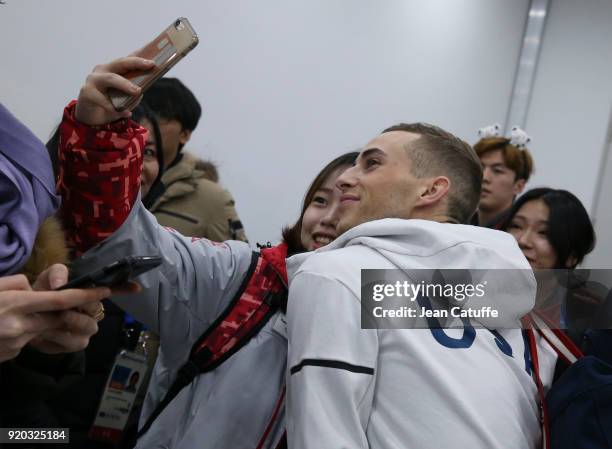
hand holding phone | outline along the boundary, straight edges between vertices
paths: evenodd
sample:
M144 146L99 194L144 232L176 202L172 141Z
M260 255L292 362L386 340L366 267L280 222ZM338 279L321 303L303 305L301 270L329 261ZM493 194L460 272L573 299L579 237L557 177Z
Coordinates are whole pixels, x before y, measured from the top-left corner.
M132 55L154 61L155 65L147 71L133 71L122 76L141 88L140 94L144 93L144 91L175 65L198 44L199 40L189 21L185 18L178 18L158 36L144 47ZM119 112L135 107L140 98L139 94L129 94L111 88L108 92L108 96L115 109Z
M179 18L156 38L144 47L130 56L120 58L109 63L96 66L87 79L80 91L75 112L75 117L79 122L92 126L103 125L131 115L130 110L137 105L144 91L179 61L192 49L198 44L198 38L186 18Z
M88 273L73 279L56 290L62 290L76 288L87 288L101 286L111 287L121 285L146 272L160 265L163 259L159 256L129 256L111 263L96 271Z

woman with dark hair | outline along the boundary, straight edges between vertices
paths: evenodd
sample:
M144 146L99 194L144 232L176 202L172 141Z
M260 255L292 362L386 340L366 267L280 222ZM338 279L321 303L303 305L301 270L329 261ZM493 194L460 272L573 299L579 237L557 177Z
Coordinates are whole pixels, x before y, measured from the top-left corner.
M595 233L588 214L579 199L568 191L548 188L537 188L528 191L515 202L510 210L508 217L501 227L514 236L533 269L559 269L563 268L574 269L595 246Z
M335 189L335 180L345 169L353 165L359 153L355 152L350 152L337 157L325 166L310 185L304 198L300 215L297 221L291 226L283 228L282 237L288 248L288 256L302 252L315 250L331 242L336 236L335 231L316 230L316 225L320 212L328 208L333 196Z
M552 324L564 329L573 340L589 353L586 329L608 329L612 321L612 315L610 295L603 285L588 280L583 273L575 269L595 246L595 233L587 212L578 198L568 191L548 188L536 188L527 192L514 203L502 228L514 236L525 256L534 270L538 284L536 310L550 320Z
M132 119L137 122L148 131L148 136L143 149L143 165L141 179L141 196L143 204L148 210L155 202L165 191L165 187L161 180L164 169L163 149L161 133L157 119L153 111L142 102L132 112Z

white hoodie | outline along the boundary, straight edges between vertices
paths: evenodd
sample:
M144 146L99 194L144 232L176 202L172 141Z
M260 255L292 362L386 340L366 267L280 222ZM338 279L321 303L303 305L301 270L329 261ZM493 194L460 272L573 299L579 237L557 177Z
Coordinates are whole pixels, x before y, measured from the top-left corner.
M473 341L465 347L453 347L452 341L465 340L464 329L444 330L446 345L428 329L362 330L360 314L361 269L516 269L503 290L512 290L516 295L500 295L499 303L493 304L516 322L534 306L536 284L528 263L511 235L490 229L420 220L385 219L362 224L350 230L329 245L315 252L293 256L287 263L290 286L288 313L289 360L288 365L288 446L293 449L352 448L449 448L453 447L521 449L538 447L541 439L537 388L528 371L529 361L522 333L518 328L498 330L496 335L486 329L476 329ZM551 382L556 357L550 348L540 348L541 379L546 386ZM504 353L498 335L504 339L512 350Z

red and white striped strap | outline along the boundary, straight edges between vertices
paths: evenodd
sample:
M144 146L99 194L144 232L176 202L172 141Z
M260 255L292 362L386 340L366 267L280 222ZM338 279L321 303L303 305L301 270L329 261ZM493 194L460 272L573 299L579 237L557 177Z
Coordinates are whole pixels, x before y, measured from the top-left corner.
M542 432L542 449L550 449L550 435L549 418L543 385L541 381L539 366L539 361L535 335L533 329L526 329L532 361L533 371L533 377L536 384L540 401L540 417Z
M562 359L568 363L573 364L580 358L584 356L582 352L562 330L552 328L543 317L534 312L530 314L530 318L535 328L540 334L553 348Z

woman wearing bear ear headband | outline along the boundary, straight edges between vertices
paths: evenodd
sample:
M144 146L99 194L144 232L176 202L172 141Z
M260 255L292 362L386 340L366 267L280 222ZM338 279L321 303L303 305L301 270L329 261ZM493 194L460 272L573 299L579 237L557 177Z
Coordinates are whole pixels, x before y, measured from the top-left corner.
M478 209L472 223L478 225L498 229L515 199L523 190L533 170L533 160L529 151L526 147L531 141L530 137L518 126L513 127L509 137L502 136L499 124L495 124L481 129L478 132L480 139L474 146L483 167L483 176L482 191Z

